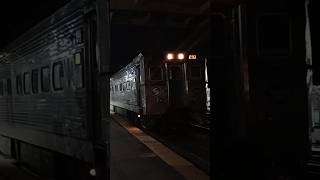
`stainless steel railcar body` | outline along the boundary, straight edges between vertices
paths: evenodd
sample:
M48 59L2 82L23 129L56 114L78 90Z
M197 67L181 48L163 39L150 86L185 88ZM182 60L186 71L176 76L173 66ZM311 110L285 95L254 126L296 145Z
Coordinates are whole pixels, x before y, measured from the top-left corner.
M165 80L162 71L162 79L158 79L150 81L148 74L146 70L151 66L151 67L163 69L163 67L161 67L161 63L155 64L151 64L152 61L150 57L146 57L141 54L139 54L134 60L125 67L111 77L110 82L110 105L123 108L141 115L145 118L153 118L162 114L166 111L167 105L167 93Z
M154 124L161 116L169 112L173 112L179 109L200 114L205 112L206 108L206 102L204 62L199 60L186 62L187 63L164 63L164 61L158 58L153 58L149 56L144 56L140 53L133 61L112 76L110 80L110 102L111 108L118 107L137 113L141 116L141 121L143 124L148 123Z
M77 1L73 1L33 28L12 43L4 50L7 55L1 58L0 71L0 131L2 135L65 154L69 155L88 162L94 162L94 157L93 130L94 125L92 103L92 65L95 61L95 55L92 51L95 47L93 26L97 25L93 17L94 3L84 0Z

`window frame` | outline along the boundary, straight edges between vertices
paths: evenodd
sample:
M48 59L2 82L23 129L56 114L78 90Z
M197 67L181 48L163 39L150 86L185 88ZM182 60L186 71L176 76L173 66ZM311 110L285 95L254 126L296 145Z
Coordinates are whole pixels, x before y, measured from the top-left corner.
M39 92L39 70L37 67L36 69L32 69L31 72L31 92L34 94L38 94ZM34 80L36 79L37 81L36 85L35 87L34 84ZM34 77L35 71L37 75L36 78L34 78ZM35 88L36 86L36 91L35 92Z
M192 80L200 80L202 77L202 67L199 65L191 65L189 69L189 78ZM192 68L195 68L193 67L199 68L199 76L195 77L196 76L192 76Z
M64 89L65 87L64 88L65 83L64 82L65 72L64 65L62 60L55 62L52 64L52 86L54 91L59 91ZM61 87L56 87L55 80L55 67L59 65L61 65L63 73L63 75L61 78L59 73L60 82L59 80L60 84ZM61 73L61 69L59 72Z
M23 96L23 88L22 81L22 77L21 73L18 73L16 76L16 91L17 95L21 96L22 94Z
M149 80L152 81L163 81L164 79L164 72L162 67L160 66L151 66L148 68L149 74ZM160 78L161 77L160 79L152 79L153 76L150 74L152 74L151 70L152 68L156 68L160 69L161 74Z
M6 81L6 92L8 96L12 96L12 82L11 78L7 78Z
M51 82L50 74L51 76L50 71L50 66L48 65L41 67L40 78L41 76L41 82L40 80L41 86L41 92L47 93L48 91L49 93L51 88L51 84L50 80ZM48 73L49 78L48 76L49 84L48 82L49 86L47 91L44 89L44 85L43 81L44 83L43 79L44 81L43 76L43 71L44 69L48 69L48 71L49 75Z
M29 81L30 79L29 83L30 85L31 80L31 76L30 72L24 72L23 75L23 92L26 96L27 95L31 94L31 86L29 86L29 91L26 91L26 75L29 74Z
M85 58L84 50L82 49L77 51L73 54L73 56L72 69L72 77L71 81L75 89L82 89L86 87L85 76L84 60ZM77 68L80 68L81 70L81 85L79 88L77 82L79 81L75 80L75 77L78 77L76 71ZM77 55L81 56L80 57L80 64L77 63L76 60Z

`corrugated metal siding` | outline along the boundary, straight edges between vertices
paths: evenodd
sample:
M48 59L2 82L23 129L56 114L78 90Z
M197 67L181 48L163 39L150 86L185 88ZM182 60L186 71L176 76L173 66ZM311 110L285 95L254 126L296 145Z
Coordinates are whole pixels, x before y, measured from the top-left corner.
M86 0L73 1L73 2L30 30L3 50L7 55L4 62L2 57L0 65L0 80L11 79L12 89L12 96L7 95L0 97L0 133L6 136L49 149L73 156L88 161L93 161L93 151L91 138L90 119L89 95L88 84L90 73L89 52L89 40L88 36L89 32L84 11L88 7L85 7ZM21 74L23 80L23 73L28 72L31 74L32 69L38 69L38 83L39 93L35 94L17 94L16 75ZM58 61L62 61L64 66L64 89L56 91L53 89L52 76L52 64ZM74 62L74 55L79 52L83 53L82 63L84 76L84 88L77 89L75 86L77 77ZM50 92L41 92L41 67L48 66L50 69ZM78 31L82 31L82 42L76 42Z

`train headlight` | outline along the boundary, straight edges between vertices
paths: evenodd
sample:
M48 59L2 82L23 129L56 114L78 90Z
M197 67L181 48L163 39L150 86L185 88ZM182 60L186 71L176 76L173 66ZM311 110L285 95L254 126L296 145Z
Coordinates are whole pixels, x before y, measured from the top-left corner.
M172 53L167 53L166 58L168 60L173 60L174 58L174 54Z
M185 58L185 54L183 53L178 53L177 57L178 57L179 60L184 60Z

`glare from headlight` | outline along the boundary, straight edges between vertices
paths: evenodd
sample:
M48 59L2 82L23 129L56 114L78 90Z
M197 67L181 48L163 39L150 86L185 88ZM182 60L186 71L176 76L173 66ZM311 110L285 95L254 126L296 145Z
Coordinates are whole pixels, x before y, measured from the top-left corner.
M185 59L185 57L184 53L179 53L178 55L178 59L181 60Z
M166 57L168 59L166 60L170 60L174 59L174 54L172 53L168 53Z

